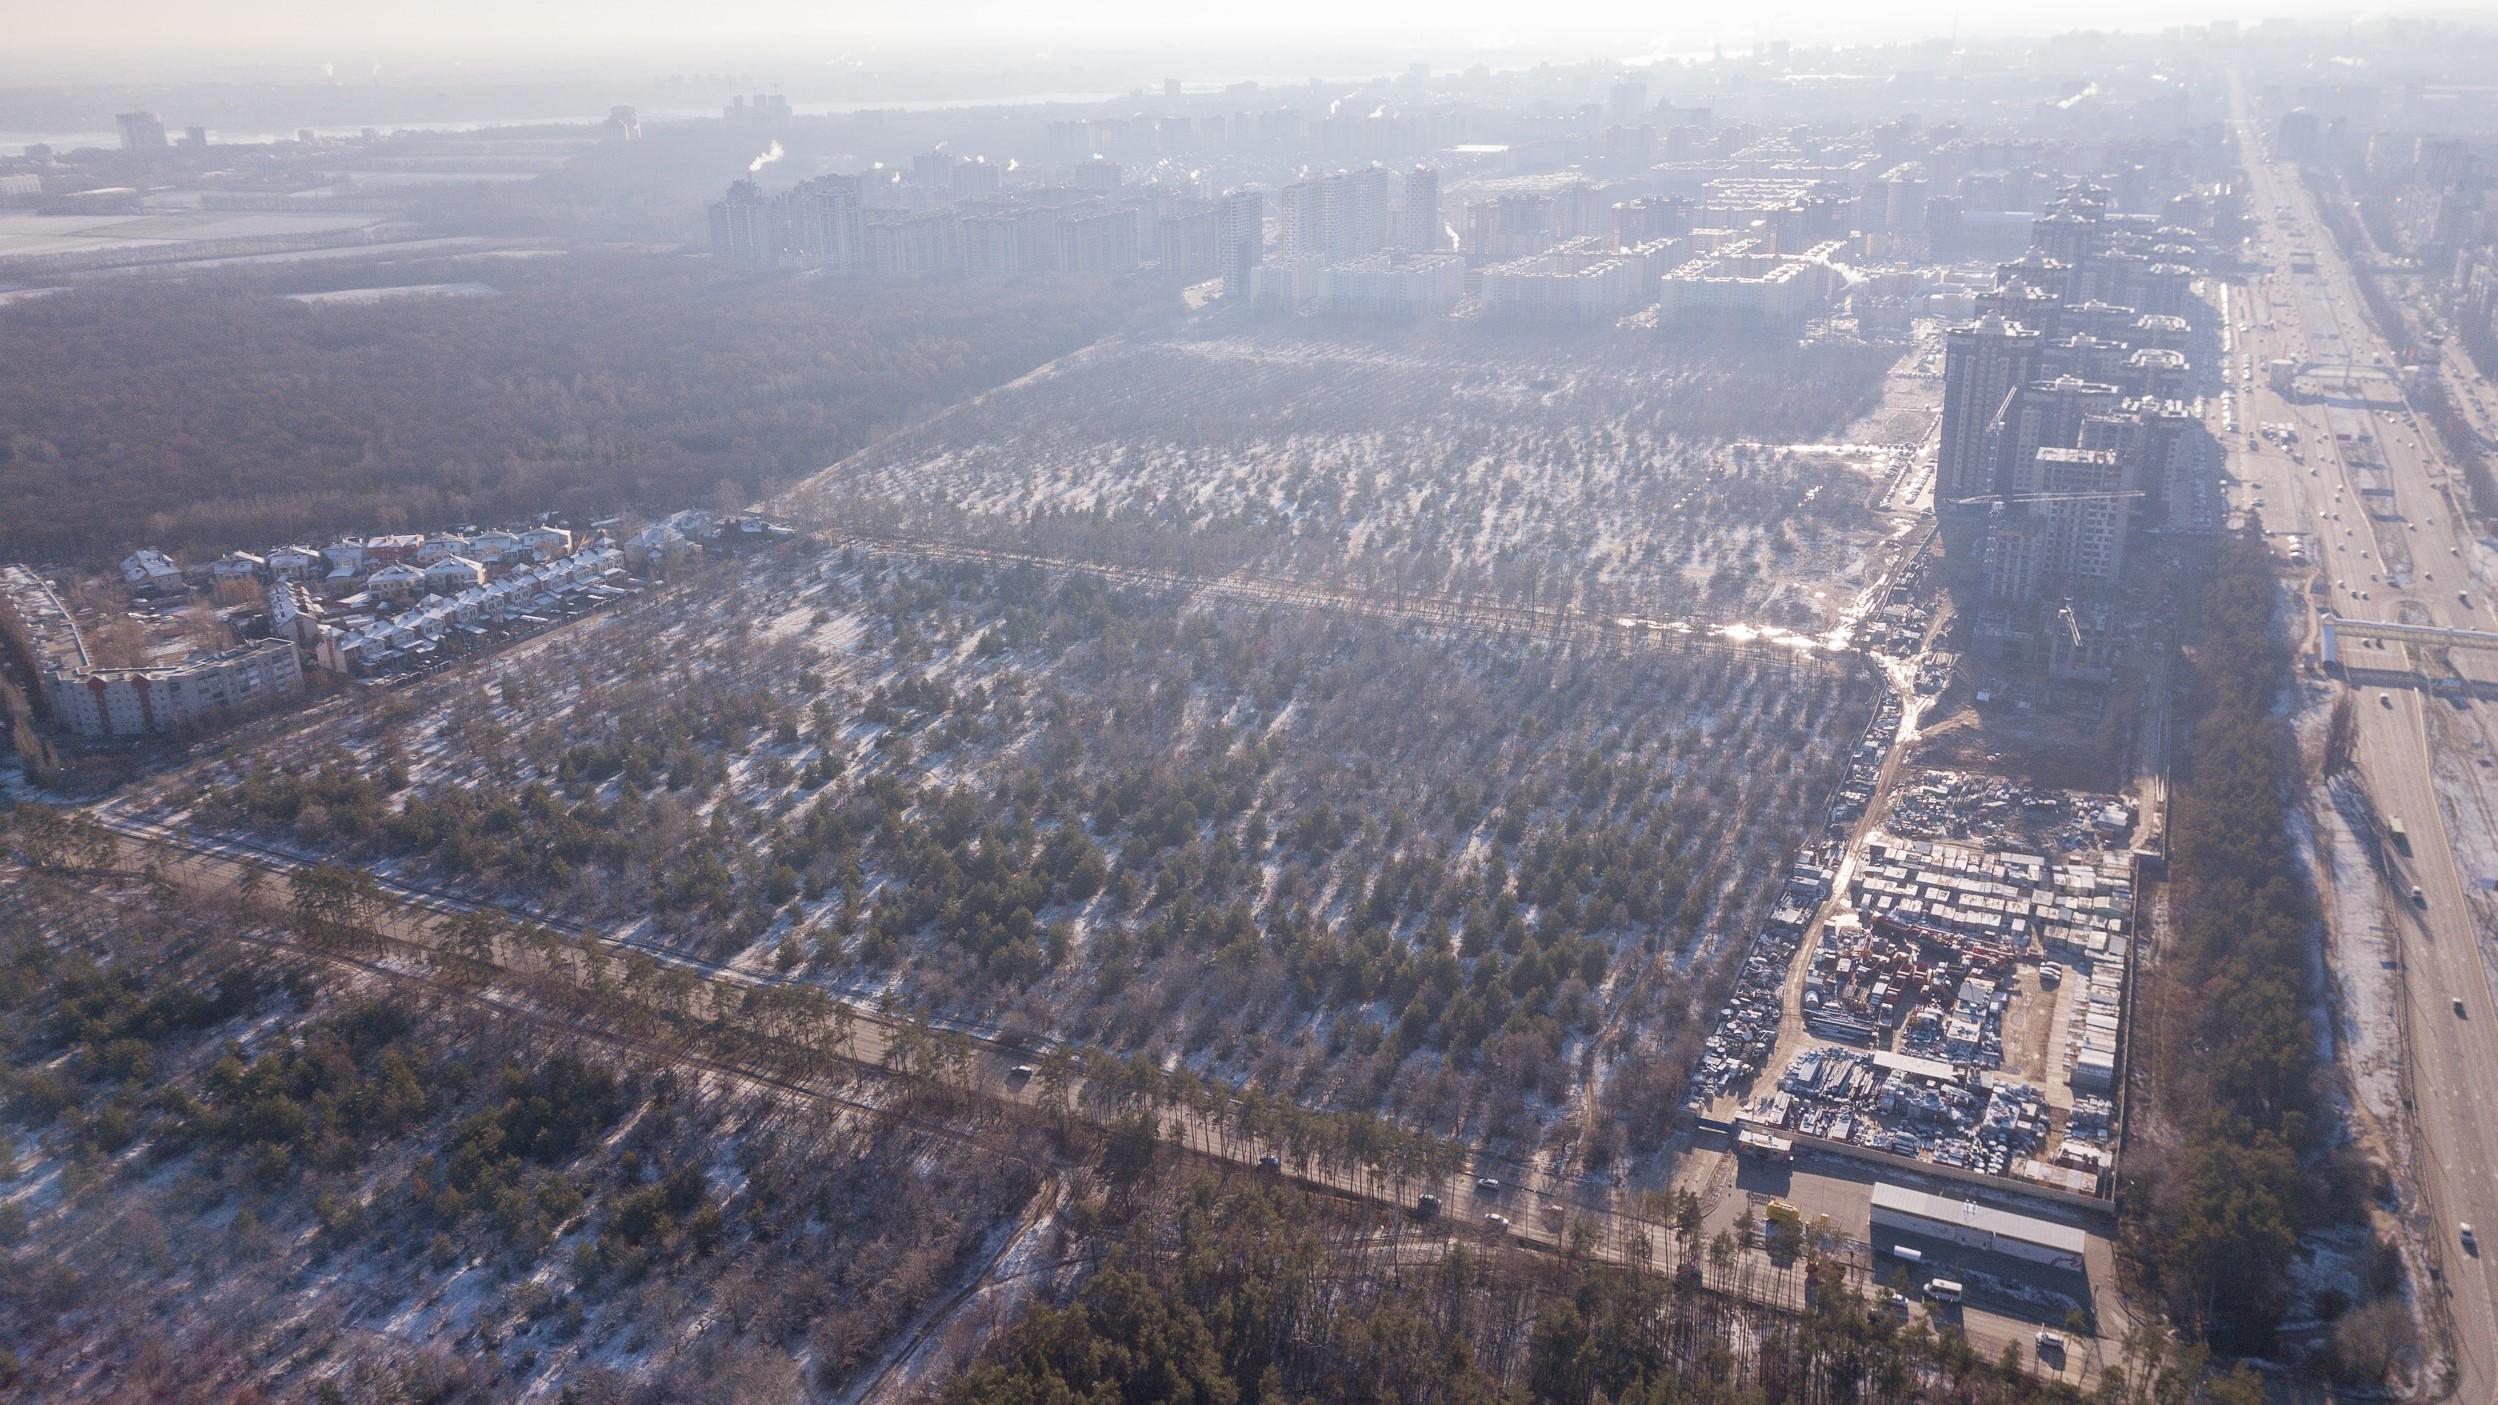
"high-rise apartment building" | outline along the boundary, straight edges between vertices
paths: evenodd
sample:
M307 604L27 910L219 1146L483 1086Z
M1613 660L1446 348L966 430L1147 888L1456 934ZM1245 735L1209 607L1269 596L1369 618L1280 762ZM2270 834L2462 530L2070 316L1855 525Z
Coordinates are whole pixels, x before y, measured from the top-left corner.
M751 97L740 95L722 109L723 120L732 125L780 126L793 119L793 110L787 97L779 94L758 94Z
M1390 238L1389 201L1392 172L1376 166L1293 183L1281 191L1282 226L1278 252L1287 258L1350 259L1388 247ZM1432 179L1432 193L1436 207L1436 172Z
M767 267L776 261L776 244L771 231L771 204L753 180L741 180L732 184L723 199L712 204L708 211L711 255L720 261Z
M1285 185L1279 193L1280 222L1278 253L1288 259L1324 256L1325 251L1327 214L1324 188L1320 181L1307 180Z
M1648 109L1648 91L1644 81L1626 78L1613 84L1608 95L1608 115L1615 123L1630 123L1645 115Z
M1447 247L1441 208L1439 174L1435 168L1418 166L1404 174L1398 246L1410 252L1431 252Z
M1002 175L1000 167L981 158L974 158L952 167L950 181L953 195L959 200L980 199L996 195L1000 191Z
M1334 209L1326 248L1330 257L1339 260L1354 258L1386 248L1390 242L1390 193L1393 173L1382 167L1374 166L1328 178Z
M1937 518L1947 554L1969 565L1980 547L1986 513L1983 505L1965 501L1998 492L1994 459L1988 455L1988 432L2015 389L2035 378L2042 338L2036 330L1993 316L1947 333L1944 373L1945 384L1935 490Z
M1138 222L1134 209L1116 208L1064 218L1059 225L1059 267L1068 274L1103 275L1131 273L1137 268L1139 251Z
M961 274L964 266L963 222L957 210L949 208L919 215L880 211L877 219L863 223L862 270L876 276L909 278Z
M165 151L169 145L166 126L153 111L134 111L118 114L115 119L121 146L125 152Z
M2195 236L2147 215L2111 214L2106 192L2076 186L2050 202L2032 224L2027 254L1998 266L1995 286L1975 299L1979 320L1948 333L1936 511L1947 558L1958 581L1983 587L1973 615L1976 647L2043 663L2058 676L2106 678L2117 637L2110 599L2122 587L2129 534L2143 522L2179 525L2175 508L2192 497L2194 474L2210 461L2199 417L2182 402L2191 394L2189 304L2168 305Z
M965 215L961 222L965 274L977 278L1009 277L1025 272L1035 260L1029 247L1023 218L1015 212L1001 211Z
M1190 198L1156 221L1154 258L1164 273L1194 280L1214 276L1221 272L1221 224L1219 207L1213 202Z
M1218 256L1227 298L1247 299L1251 292L1252 274L1263 253L1263 196L1255 190L1229 192L1217 202Z
M1689 234L1693 226L1693 203L1687 196L1643 196L1615 204L1612 208L1612 232L1618 246L1628 248L1667 238L1677 238Z
M737 181L708 211L711 251L715 259L759 267L782 266L821 268L844 274L860 271L863 261L859 181L855 177L821 176L787 191L767 197L753 179Z
M2086 425L2082 446L2113 448L2128 465L2130 486L2143 492L2135 507L2137 522L2165 523L2181 515L2192 495L2192 474L2205 463L2203 422L2188 405L2176 400L2137 399L2128 401L2119 412Z
M831 175L810 179L775 200L782 257L801 266L823 268L835 274L857 273L863 261L862 206L860 186L855 177Z
M2120 580L2131 521L2131 490L2122 456L2115 450L2044 446L2013 474L2013 493L1995 509L1987 538L1985 562L1989 595L2003 603L2029 603L2053 596L2105 591Z
M2123 397L2119 387L2063 376L2050 380L2033 381L2015 388L1987 429L1985 456L1990 485L1977 494L2016 492L2016 479L2042 447L2071 447L2080 443L2086 423L2093 417L2116 412Z

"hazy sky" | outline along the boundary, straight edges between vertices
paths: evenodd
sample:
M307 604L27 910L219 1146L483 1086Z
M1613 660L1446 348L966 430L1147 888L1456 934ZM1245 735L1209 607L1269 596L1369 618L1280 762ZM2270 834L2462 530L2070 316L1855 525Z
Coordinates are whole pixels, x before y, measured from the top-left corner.
M839 53L943 46L1066 56L1089 50L1178 51L1244 40L1266 50L1397 52L1447 65L1469 53L1597 58L1692 52L1780 37L1801 43L2030 33L2083 26L2142 29L2207 18L2325 17L2425 10L2472 14L2473 5L2346 6L2323 0L2104 0L2066 6L1917 0L1782 0L1690 6L1598 0L1544 6L1511 0L1238 0L1230 5L1161 0L957 0L926 4L852 0L757 0L717 7L693 7L676 0L127 0L82 6L55 0L0 0L0 31L9 34L10 69L93 70L97 58L199 65L255 60L288 67L326 62L361 73L375 63L559 64L673 57L681 62L821 59Z

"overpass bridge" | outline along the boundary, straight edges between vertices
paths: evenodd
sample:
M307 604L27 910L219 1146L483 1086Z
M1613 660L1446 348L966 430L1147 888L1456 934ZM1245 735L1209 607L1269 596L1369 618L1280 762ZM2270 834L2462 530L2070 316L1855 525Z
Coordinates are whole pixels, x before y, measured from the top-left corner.
M2285 398L2297 398L2301 382L2309 382L2318 386L2334 386L2346 393L2352 391L2354 381L2381 383L2399 399L2403 394L2402 382L2396 368L2344 357L2331 359L2313 358L2301 360L2277 358L2266 364L2266 382L2273 392Z
M2346 618L2328 611L2321 616L2321 659L2327 666L2343 662L2340 651L2343 638L2371 638L2408 644L2449 649L2498 650L2498 632Z

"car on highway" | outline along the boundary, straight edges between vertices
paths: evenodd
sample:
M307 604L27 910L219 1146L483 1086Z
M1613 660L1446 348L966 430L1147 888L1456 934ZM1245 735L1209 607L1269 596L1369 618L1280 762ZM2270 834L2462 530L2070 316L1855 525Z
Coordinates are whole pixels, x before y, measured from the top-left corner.
M1009 1077L1017 1081L1027 1080L1035 1076L1037 1069L1031 1064L1018 1064L1009 1069Z
M2466 1009L2463 1000L2459 997L2450 997L2450 1005L2453 1014L2458 1017L2466 1017Z
M1499 1193L1501 1189L1501 1184L1497 1179L1486 1177L1478 1179L1475 1185L1477 1193L1481 1195L1494 1195Z
M2477 1257L2478 1249L2476 1234L2472 1224L2466 1222L2459 1225L2459 1241L2465 1251Z
M2382 706L2390 710L2394 705L2390 693L2379 693L2379 700Z
M1509 1222L1506 1217L1497 1212L1486 1212L1483 1218L1483 1222L1487 1228L1504 1231L1508 1228Z
M1441 1208L1441 1202L1436 1195L1427 1193L1419 1196L1414 1206L1414 1214L1417 1219L1426 1220L1436 1218Z
M2035 1346L2041 1357L2052 1354L2060 1355L2065 1351L2067 1344L2065 1337L2061 1333L2048 1329L2041 1329L2035 1333Z
M2415 884L2410 887L2410 900L2416 907L2425 908L2427 904L2423 889L2419 885Z

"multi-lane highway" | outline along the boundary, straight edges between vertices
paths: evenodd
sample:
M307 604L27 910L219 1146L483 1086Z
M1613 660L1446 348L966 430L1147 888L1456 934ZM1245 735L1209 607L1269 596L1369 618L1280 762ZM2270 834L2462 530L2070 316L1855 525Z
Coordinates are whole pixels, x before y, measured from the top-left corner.
M2440 1280L2428 1286L2451 1326L2455 1400L2498 1400L2498 1265L2463 1242L2462 1225L2498 1226L2498 1001L2492 981L2491 853L2498 840L2489 801L2498 781L2498 656L2457 651L2444 658L2401 645L2346 644L2342 652L2359 719L2358 772L2379 816L2403 821L2408 844L2389 846L2381 902L2398 951L2420 1226ZM2385 329L2370 327L2350 262L2321 221L2294 165L2270 158L2240 96L2236 117L2250 176L2251 211L2264 222L2259 273L2235 290L2232 374L2241 408L2231 456L2241 480L2239 508L2255 513L2289 551L2295 546L2328 583L2318 604L2348 617L2486 630L2498 627L2490 605L2492 552L2474 539L2462 494L2427 427L2404 406ZM2357 373L2313 375L2285 396L2266 384L2265 365L2274 358L2349 366ZM2295 427L2296 444L2257 437L2266 423ZM2314 273L2293 271L2293 250L2313 250Z

